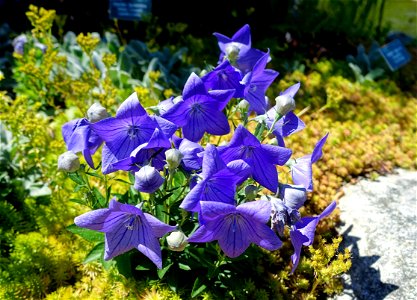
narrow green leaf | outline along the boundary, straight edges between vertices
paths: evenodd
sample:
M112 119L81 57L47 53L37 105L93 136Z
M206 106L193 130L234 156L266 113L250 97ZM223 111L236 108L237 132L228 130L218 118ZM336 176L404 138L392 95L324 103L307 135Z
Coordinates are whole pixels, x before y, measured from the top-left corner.
M86 240L92 242L102 242L104 239L104 235L103 233L84 228L79 227L74 224L67 226L66 229L71 232L80 236Z
M94 195L97 200L101 206L102 207L104 207L106 204L106 199L95 186L93 189L93 191Z
M194 282L193 288L191 293L191 297L193 298L196 297L202 293L207 287L199 277L198 276Z
M86 257L83 262L83 264L87 264L88 263L99 259L103 257L104 253L104 242L100 242L100 243L96 245L93 248Z
M85 183L82 177L77 173L68 173L68 177L73 181L79 185L84 185Z
M158 276L161 280L165 275L166 273L173 264L174 263L171 263L169 264L163 268L161 269L159 269L157 270Z
M88 172L85 173L85 174L95 177L102 179L104 179L104 177L96 173Z
M192 269L187 265L180 263L178 263L179 268L183 270L188 271Z

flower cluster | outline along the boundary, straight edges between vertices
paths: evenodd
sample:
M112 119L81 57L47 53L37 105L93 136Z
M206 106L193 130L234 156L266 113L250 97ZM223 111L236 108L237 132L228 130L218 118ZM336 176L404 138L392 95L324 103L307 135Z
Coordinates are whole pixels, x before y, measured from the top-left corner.
M108 260L135 248L149 258L158 268L162 267L160 238L171 232L167 238L168 248L174 251L183 251L189 244L217 241L226 256L233 258L242 254L252 243L271 251L279 249L287 229L294 248L292 259L292 272L296 269L300 259L302 246L313 244L315 229L319 221L335 210L336 202L331 203L319 216L301 217L299 210L307 199L307 193L313 190L312 165L322 157L322 149L329 134L324 135L316 144L312 153L303 157L293 158L292 150L286 147L284 138L303 129L305 125L295 113L295 96L301 84L293 85L276 97L276 103L272 107L265 93L279 73L266 67L271 60L269 50L265 52L251 46L250 26L245 25L230 38L219 33L214 33L220 49L219 61L216 68L200 76L192 72L185 84L182 94L162 101L156 107L144 108L135 92L120 105L115 116L109 116L105 108L95 103L87 112L86 118L70 121L63 126L62 132L68 151L60 160L60 169L73 173L80 166L75 154L82 153L90 168L96 168L92 156L102 145L101 159L101 170L104 175L119 171L126 171L134 175L133 189L149 198L142 197L135 203L111 199L108 208L95 209L75 218L75 225L105 233L105 248L104 259ZM196 223L188 238L183 231L181 217L188 211L188 219ZM288 168L292 181L285 183L279 182L278 167ZM215 143L213 137L228 135L233 130L229 143ZM165 216L156 218L156 207L162 203L167 212ZM176 190L181 190L177 197L181 201L178 206L175 201L167 201ZM172 179L179 172L187 179L184 184ZM275 143L263 143L273 135L277 138ZM236 125L233 119L238 114L242 123ZM256 123L256 129L248 125Z

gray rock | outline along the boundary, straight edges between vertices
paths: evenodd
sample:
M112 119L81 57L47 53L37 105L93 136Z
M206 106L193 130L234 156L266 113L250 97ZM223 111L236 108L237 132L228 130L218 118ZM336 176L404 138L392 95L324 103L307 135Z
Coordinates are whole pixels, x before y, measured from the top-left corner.
M363 299L372 300L417 299L417 222L416 218L417 172L408 171L399 169L394 174L379 177L375 180L361 180L353 185L349 185L344 188L345 195L339 201L342 225L337 229L343 237L342 248L348 247L351 251L352 257L352 269L343 277L345 286L344 293L334 298L338 300Z

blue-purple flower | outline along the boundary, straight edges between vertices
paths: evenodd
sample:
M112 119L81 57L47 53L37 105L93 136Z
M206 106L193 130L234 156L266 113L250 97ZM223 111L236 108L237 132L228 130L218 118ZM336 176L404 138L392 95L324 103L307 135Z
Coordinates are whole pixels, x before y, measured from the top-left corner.
M259 200L242 204L237 207L233 205L219 202L215 202L205 201L201 202L201 216L205 222L188 239L189 242L210 242L218 239L220 247L227 256L233 258L240 255L253 243L270 251L275 250L281 247L282 242L276 235L266 224L269 219L271 207L269 201Z
M221 51L219 62L221 62L225 59L229 60L231 64L235 66L243 72L246 73L252 69L255 64L265 53L257 49L252 48L251 41L251 37L250 26L246 24L241 28L230 38L222 34L218 33L212 34L217 38L219 47Z
M230 132L230 127L227 118L222 111L234 94L235 90L215 90L207 91L203 81L193 72L186 82L183 92L182 99L161 116L182 128L184 137L193 142L198 142L203 136L205 132L214 135L224 135Z
M261 144L257 138L240 124L236 129L230 143L226 146L219 147L219 152L221 157L225 163L240 159L246 161L251 167L251 174L254 180L263 186L275 193L278 188L278 173L275 165L284 165L290 157L292 153L290 149L272 145L265 144Z
M231 204L235 203L234 195L235 195L237 184L247 178L250 172L250 166L242 160L235 160L226 165L219 156L217 149L214 145L208 144L204 152L202 172L199 176L201 180L194 186L184 199L180 206L182 208L188 211L197 212L200 210L200 201L209 201L222 202Z
M267 109L267 103L265 100L265 95L268 88L278 75L279 73L273 70L269 69L265 69L267 63L269 58L269 49L268 52L265 54L257 61L252 70L247 73L242 80L242 82L245 86L244 97L250 104L249 108L249 112L254 111L258 114L265 114Z
M104 259L109 260L134 248L136 248L146 256L160 269L162 268L161 247L158 239L166 234L176 229L176 227L165 224L149 214L143 212L137 207L127 204L120 203L113 198L109 203L109 208L93 210L75 218L74 222L77 226L106 233L105 234L105 250Z
M97 150L101 145L103 141L91 128L92 124L88 119L84 118L80 118L68 122L63 125L61 129L63 138L66 144L68 150L77 153L81 152L83 155L86 161L91 168L94 168L94 164L92 156Z
M150 117L140 103L135 92L122 103L114 117L108 118L91 125L93 129L105 142L102 152L102 171L104 175L118 170L113 164L130 157L133 151L142 144L149 142L152 137L161 137L161 133L167 139L174 133L177 128L174 124L157 116Z
M336 207L336 203L334 200L320 215L313 217L304 217L299 220L293 227L290 232L290 236L294 249L294 253L291 257L292 263L293 264L291 273L293 273L297 267L300 259L301 251L302 246L310 246L314 241L316 227L319 221L324 218L331 214Z
M232 66L228 60L226 60L219 64L216 68L205 75L201 78L205 85L208 90L223 90L234 89L235 91L233 98L243 98L244 94L245 85L241 83L242 75L240 71Z
M315 146L312 153L296 159L294 163L291 164L291 171L292 179L295 185L301 185L309 191L313 191L312 167L313 163L317 162L321 158L323 154L322 149L328 137L329 133L328 133L320 139Z
M204 148L199 144L188 140L184 138L180 138L174 135L172 138L174 144L176 148L180 151L183 156L181 161L181 165L185 171L189 172L193 170L197 171L202 168L202 162L203 158L199 154L203 152Z

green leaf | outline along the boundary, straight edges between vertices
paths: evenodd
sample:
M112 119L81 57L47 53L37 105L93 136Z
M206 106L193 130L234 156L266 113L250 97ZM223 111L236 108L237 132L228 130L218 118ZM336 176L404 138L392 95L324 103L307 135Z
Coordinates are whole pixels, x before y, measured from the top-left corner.
M116 261L116 265L119 272L121 274L128 278L132 277L132 269L130 256L130 252L128 252L115 257L114 260Z
M77 203L82 205L86 205L85 201L80 199L76 199L72 198L73 199L69 199L69 201Z
M72 173L68 173L68 177L73 181L79 185L84 185L85 183L83 179L78 173L74 172Z
M87 264L88 263L99 259L103 257L104 253L104 242L101 242L99 243L93 247L93 248L86 257L84 261L83 260L83 264Z
M191 296L192 298L196 297L202 293L207 287L203 282L203 280L198 277L197 277L195 281L192 289Z
M192 269L187 265L180 263L178 263L179 268L183 270L188 271Z
M152 268L148 267L145 266L139 265L134 269L141 271L145 271L152 270L150 269Z
M157 270L158 276L160 279L164 279L162 278L164 277L166 273L173 264L174 263L171 263L169 264L163 268L161 269L159 269Z
M105 207L107 203L106 204L106 199L95 186L93 189L93 193L95 197L101 206L101 207Z
M104 177L96 173L89 172L85 172L85 174L95 177L102 179L104 179Z
M93 242L102 242L104 239L104 235L103 233L84 228L79 227L74 224L67 226L66 229L71 232L78 235L88 241Z

